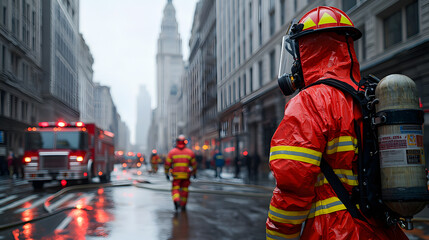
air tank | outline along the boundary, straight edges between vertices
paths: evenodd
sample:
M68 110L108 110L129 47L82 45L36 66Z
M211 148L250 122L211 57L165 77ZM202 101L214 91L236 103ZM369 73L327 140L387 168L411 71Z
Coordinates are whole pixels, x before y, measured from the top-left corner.
M380 81L376 89L375 94L379 102L376 106L376 119L377 125L380 160L382 198L384 203L392 210L404 218L411 224L411 218L425 207L429 198L425 165L424 151L423 146L423 112L419 105L419 101L415 82L407 76L398 74L393 74L387 76Z

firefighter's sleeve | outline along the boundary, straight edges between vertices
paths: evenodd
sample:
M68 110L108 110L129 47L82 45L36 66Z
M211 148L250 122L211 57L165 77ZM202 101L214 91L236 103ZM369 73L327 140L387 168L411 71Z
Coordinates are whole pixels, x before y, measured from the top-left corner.
M191 164L192 170L191 175L196 175L197 167L197 163L195 158L195 154L193 152L190 157L191 157L190 162L190 166Z
M173 153L169 152L165 161L164 166L165 174L168 174L172 164L172 154Z
M311 207L315 194L314 189L320 169L319 166L326 141L324 135L326 132L326 122L323 117L326 112L318 106L315 106L319 103L313 101L312 97L303 90L294 98L289 102L285 109L285 114L283 119L275 133L271 141L271 145L269 161L270 168L276 180L277 185L274 191L269 208L268 217L266 224L266 239L299 239L302 224L306 219Z

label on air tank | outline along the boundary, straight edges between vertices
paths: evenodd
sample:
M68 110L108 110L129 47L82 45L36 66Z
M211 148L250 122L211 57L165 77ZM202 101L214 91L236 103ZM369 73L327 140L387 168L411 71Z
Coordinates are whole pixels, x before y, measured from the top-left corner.
M408 129L404 131L401 127L401 134L380 135L378 140L379 144L380 156L381 167L393 167L404 166L419 165L423 164L423 136L420 127L420 133L416 130Z

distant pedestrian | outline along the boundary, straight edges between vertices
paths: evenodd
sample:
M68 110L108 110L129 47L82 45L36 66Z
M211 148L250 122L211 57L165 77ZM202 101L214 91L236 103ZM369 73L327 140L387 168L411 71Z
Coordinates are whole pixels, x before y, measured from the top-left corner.
M8 169L9 173L9 177L12 178L13 178L14 172L14 155L12 151L10 151L8 156L7 159Z
M221 152L218 150L216 150L216 152L213 158L213 160L215 163L215 178L219 177L220 178L221 178L222 170L225 164L225 159Z
M248 154L246 154L243 158L245 159L243 160L245 165L246 165L248 176L249 181L253 179L253 172L252 161L253 161L252 157Z
M251 166L252 168L253 180L257 181L258 180L259 170L260 158L258 153L256 153L253 155L252 162L252 166Z
M242 161L239 156L236 156L234 159L235 174L234 175L235 178L239 178L240 176L240 170L242 162Z
M7 175L8 172L7 167L7 152L5 147L0 147L0 176Z

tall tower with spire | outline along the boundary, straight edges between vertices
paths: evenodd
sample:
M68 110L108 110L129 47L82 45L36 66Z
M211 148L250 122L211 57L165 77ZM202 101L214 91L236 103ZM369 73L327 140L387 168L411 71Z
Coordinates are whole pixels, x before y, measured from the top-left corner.
M164 9L161 30L158 40L157 61L157 108L156 113L158 137L156 146L159 153L167 153L169 142L174 141L174 139L169 139L168 135L168 117L169 107L175 107L168 105L168 99L170 95L172 85L180 85L180 78L183 72L184 64L182 53L182 41L178 29L178 24L176 20L176 12L172 2L172 0L167 0L167 3Z

